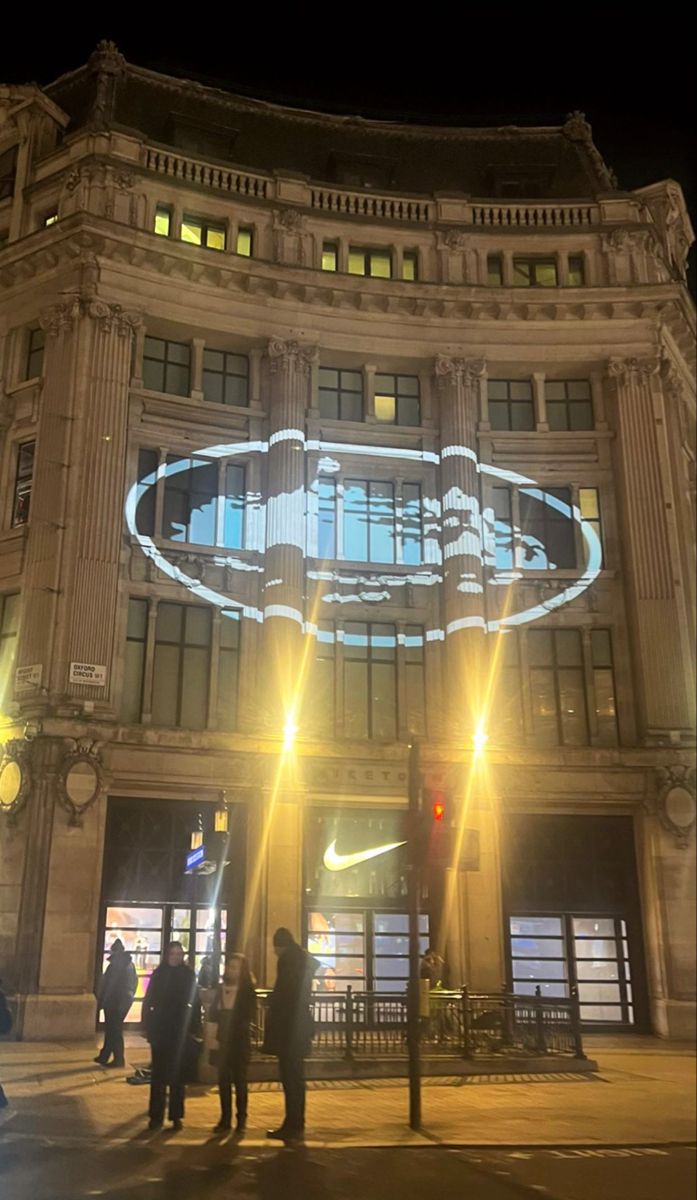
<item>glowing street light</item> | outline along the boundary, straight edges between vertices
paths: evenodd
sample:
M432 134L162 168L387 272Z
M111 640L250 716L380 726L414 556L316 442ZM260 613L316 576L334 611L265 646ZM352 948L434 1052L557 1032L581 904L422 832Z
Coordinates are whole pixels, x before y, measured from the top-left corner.
M474 748L475 756L481 755L484 751L489 738L485 730L484 717L479 722L472 738Z
M298 730L295 720L295 715L294 710L291 710L286 719L284 726L284 734L283 749L285 753L291 753Z

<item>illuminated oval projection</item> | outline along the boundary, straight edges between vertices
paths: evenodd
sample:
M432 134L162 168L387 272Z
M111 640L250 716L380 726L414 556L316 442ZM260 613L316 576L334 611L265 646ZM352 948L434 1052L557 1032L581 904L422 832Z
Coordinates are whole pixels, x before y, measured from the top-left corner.
M454 486L443 497L443 514L440 499L422 496L424 527L432 541L437 536L431 562L390 575L388 564L381 572L373 562L364 565L370 578L362 578L355 568L307 571L310 579L356 583L356 595L324 595L323 602L378 601L390 596L384 588L412 583L431 586L442 581L439 571L441 535L445 562L459 556L476 559L494 570L487 584L502 586L524 577L524 569L516 559L521 553L534 570L556 570L544 541L496 517L490 507L481 512L479 497L467 496ZM583 519L578 508L539 486L537 482L517 472L478 462L471 448L460 446L444 447L440 456L435 452L307 440L299 429L275 434L277 440L286 436L302 443L307 451L320 452L320 478L337 472L341 460L349 456L371 457L437 466L442 458L463 457L475 464L478 473L492 477L498 486L516 486L527 503L549 509L556 520L573 521L580 527L585 548L585 564L580 575L543 603L487 621L483 613L450 622L446 629L427 629L426 640L439 640L467 626L481 627L490 632L535 621L578 597L597 578L603 561L600 541L594 527ZM299 624L307 632L316 634L316 625L306 622L300 610L270 602L263 610L242 603L192 577L167 558L151 537L138 531L138 505L160 478L210 465L211 461L268 452L268 442L248 441L210 446L190 452L186 468L179 462L164 462L132 486L126 498L125 517L129 532L160 571L204 601L222 609L238 611L243 617L261 622L265 615L286 618ZM245 548L262 552L267 544L266 529L273 535L273 544L283 543L303 549L305 513L312 511L317 492L310 490L273 497L264 505L259 496L246 498L253 512L252 531ZM233 572L262 571L259 567L220 549L211 560ZM510 567L496 569L496 544L510 544ZM481 585L463 575L458 586L461 591L482 592ZM267 581L267 591L283 580ZM370 594L369 587L384 589ZM216 502L225 502L225 496L218 496Z

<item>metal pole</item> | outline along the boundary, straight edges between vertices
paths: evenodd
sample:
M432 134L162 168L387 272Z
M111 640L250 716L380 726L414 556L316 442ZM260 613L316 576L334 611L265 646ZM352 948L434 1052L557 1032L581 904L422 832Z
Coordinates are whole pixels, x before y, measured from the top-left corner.
M421 1129L421 1073L419 1027L419 992L420 970L419 923L420 906L422 846L421 841L421 782L419 764L419 747L414 738L409 748L409 825L411 845L408 893L409 917L409 986L407 1000L407 1036L409 1067L409 1126L415 1130Z

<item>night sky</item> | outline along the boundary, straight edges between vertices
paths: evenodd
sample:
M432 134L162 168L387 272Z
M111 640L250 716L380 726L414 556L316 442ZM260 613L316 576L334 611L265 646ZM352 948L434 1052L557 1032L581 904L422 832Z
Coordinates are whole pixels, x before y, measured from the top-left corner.
M574 10L537 6L527 21L515 16L521 10L497 5L491 18L454 17L449 9L435 9L416 20L417 9L394 7L394 25L360 19L359 8L292 9L288 14L288 28L275 8L255 24L245 24L233 5L226 18L217 4L164 12L160 27L146 28L141 21L75 16L75 35L66 32L67 10L55 22L33 13L24 36L20 17L14 39L6 38L0 53L0 82L47 82L85 62L101 37L113 39L129 62L279 103L386 119L453 125L562 124L568 112L580 108L592 125L595 143L624 188L631 189L671 176L681 184L697 228L694 61L690 41L673 22L649 21L637 9L586 6ZM690 254L690 285L695 293L695 247Z

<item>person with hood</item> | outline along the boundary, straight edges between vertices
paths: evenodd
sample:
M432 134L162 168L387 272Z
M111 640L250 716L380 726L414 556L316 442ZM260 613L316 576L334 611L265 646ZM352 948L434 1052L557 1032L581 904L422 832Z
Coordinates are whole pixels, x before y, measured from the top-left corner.
M195 973L185 962L184 951L180 942L172 941L167 945L163 960L153 972L143 1004L143 1024L145 1035L151 1047L152 1060L149 1113L149 1128L153 1130L162 1128L168 1089L169 1093L168 1116L175 1130L181 1130L184 1113L185 1085L195 1079L201 1026L201 1011Z
M305 1111L306 1091L304 1073L304 1060L310 1052L314 1028L310 1007L313 976L320 966L319 961L311 956L296 942L288 929L280 926L273 935L273 946L278 959L276 984L269 998L263 1052L278 1057L280 1074L285 1100L285 1119L279 1128L267 1131L267 1137L286 1141L302 1138L305 1125Z
M0 1036L4 1036L10 1033L12 1026L12 1016L6 998L5 994L2 989L2 981L0 978ZM7 1107L8 1102L1 1084L0 1087L0 1109Z
M218 1026L217 1064L221 1117L213 1132L222 1133L231 1129L232 1109L232 1086L234 1083L236 1100L236 1135L241 1136L245 1133L248 1104L248 1066L251 1053L251 1025L256 1016L256 991L247 958L239 953L226 953L223 981L218 985L207 1019Z
M124 1051L123 1024L133 1002L137 986L137 973L130 954L126 950L120 938L116 938L110 947L109 964L100 982L97 994L98 1008L104 1010L104 1042L102 1048L94 1061L103 1067L123 1068L125 1064ZM108 1061L113 1054L113 1061Z

